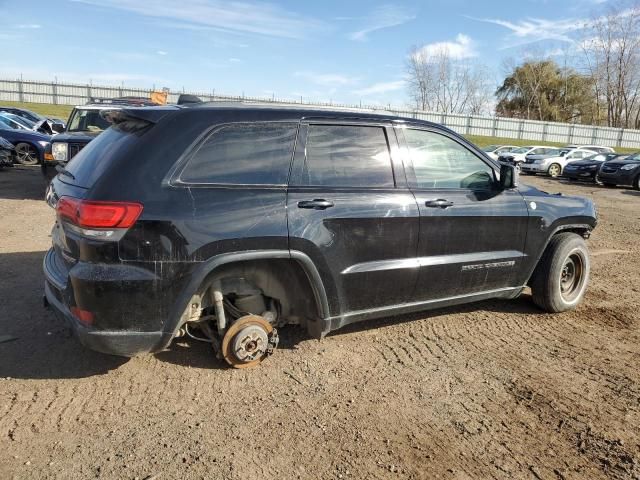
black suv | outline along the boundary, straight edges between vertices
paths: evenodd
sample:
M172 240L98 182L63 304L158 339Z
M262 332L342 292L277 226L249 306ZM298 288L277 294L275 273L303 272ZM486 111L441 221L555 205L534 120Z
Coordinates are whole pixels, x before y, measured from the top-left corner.
M109 118L101 114L106 111L112 111L117 108L154 105L150 100L136 97L121 97L112 99L94 98L86 105L74 107L66 126L63 131L53 137L50 144L45 147L44 160L41 164L41 171L47 183L57 174L56 166L63 166L85 147L92 140L111 125Z
M517 187L514 166L497 164L456 133L433 123L361 111L340 111L279 106L202 104L198 106L122 109L112 113L113 126L84 148L51 183L46 199L58 214L52 234L53 246L44 259L46 302L70 322L83 344L100 351L127 356L164 349L176 336L187 335L212 342L219 355L238 368L256 364L277 346L277 327L298 323L317 339L351 322L493 298L514 298L530 284L534 302L549 313L575 308L584 295L589 275L589 257L584 240L596 225L595 206L587 199L548 194L530 187Z

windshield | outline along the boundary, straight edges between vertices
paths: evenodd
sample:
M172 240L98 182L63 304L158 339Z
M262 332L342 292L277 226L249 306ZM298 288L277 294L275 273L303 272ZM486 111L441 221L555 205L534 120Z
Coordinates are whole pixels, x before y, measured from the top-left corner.
M109 128L111 124L106 120L100 116L100 110L94 109L75 109L70 119L67 131L72 132L86 131L91 132L100 132Z
M533 147L521 147L511 151L511 153L522 154L527 153Z
M26 128L32 129L35 125L35 122L32 121L26 118L21 117L17 115L9 113L6 113L5 116L20 124Z
M0 122L4 127L12 129L26 129L26 127L5 115L0 115Z
M496 145L490 145L485 147L482 150L485 152L492 152L499 147Z

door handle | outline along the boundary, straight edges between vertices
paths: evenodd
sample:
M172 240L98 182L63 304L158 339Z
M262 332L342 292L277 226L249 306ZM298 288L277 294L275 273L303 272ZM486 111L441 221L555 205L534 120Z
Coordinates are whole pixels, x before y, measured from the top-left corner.
M311 209L319 210L323 210L334 206L334 203L330 201L322 199L315 199L313 200L306 200L297 202L298 208Z
M443 208L443 209L454 205L454 203L445 199L436 199L434 200L429 200L425 201L425 205L426 207L437 208Z

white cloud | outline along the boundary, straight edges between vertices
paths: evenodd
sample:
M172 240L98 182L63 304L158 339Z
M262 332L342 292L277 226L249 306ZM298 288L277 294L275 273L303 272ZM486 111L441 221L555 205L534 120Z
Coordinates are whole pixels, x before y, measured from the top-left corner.
M169 53L163 50L158 50L156 53L161 56L165 56Z
M396 80L398 81L393 81L376 83L368 87L354 91L355 94L362 96L366 96L378 94L387 93L392 91L396 91L405 88L406 84L404 80Z
M242 63L242 60L238 58L230 58L227 60L231 63Z
M144 2L137 0L72 0L76 2L102 7L119 9L144 16L162 19L181 24L185 28L196 28L207 27L213 29L230 32L238 32L288 38L301 38L314 31L325 29L324 23L312 18L303 16L274 4L254 1L232 2L221 0L184 0L180 2L173 0L148 0Z
M347 75L332 73L320 73L308 71L299 71L294 73L295 77L301 78L315 84L325 87L334 87L332 88L341 87L357 83L358 79Z
M350 40L362 41L367 40L368 35L373 32L386 28L397 26L405 23L416 18L416 17L405 9L396 5L381 5L373 10L370 14L363 18L363 27L349 35ZM339 17L340 20L351 20L347 17Z
M447 53L451 59L459 60L476 57L478 55L475 48L475 42L467 35L460 33L456 36L455 41L446 41L427 44L420 48L420 52L427 56L435 56Z
M573 41L570 34L582 29L587 22L586 20L567 18L569 19L560 19L550 20L538 18L528 18L523 20L513 21L498 19L468 17L476 20L487 23L495 24L510 30L510 36L517 40L511 44L506 45L502 48L508 48L545 40L552 40L572 43Z
M40 24L18 24L20 25L16 25L15 28L22 29L38 29L42 28Z

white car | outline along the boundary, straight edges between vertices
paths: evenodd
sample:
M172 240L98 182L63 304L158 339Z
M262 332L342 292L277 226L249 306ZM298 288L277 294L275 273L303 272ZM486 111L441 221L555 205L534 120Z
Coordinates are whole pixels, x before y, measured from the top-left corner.
M518 148L517 146L505 145L490 145L483 148L482 149L486 154L494 160L498 160L500 154L504 153L508 153Z
M557 147L541 146L524 146L499 155L498 160L502 162L511 164L516 166L524 162L526 155L544 155L554 153L557 151Z
M610 147L601 146L593 145L568 145L562 149L584 149L593 151L597 153L616 153L614 149Z
M571 162L579 160L594 155L594 151L577 148L570 149L564 148L562 149L557 149L549 154L539 155L527 155L525 162L521 164L521 172L525 174L533 174L542 173L547 174L552 177L557 177L561 175L566 165Z

